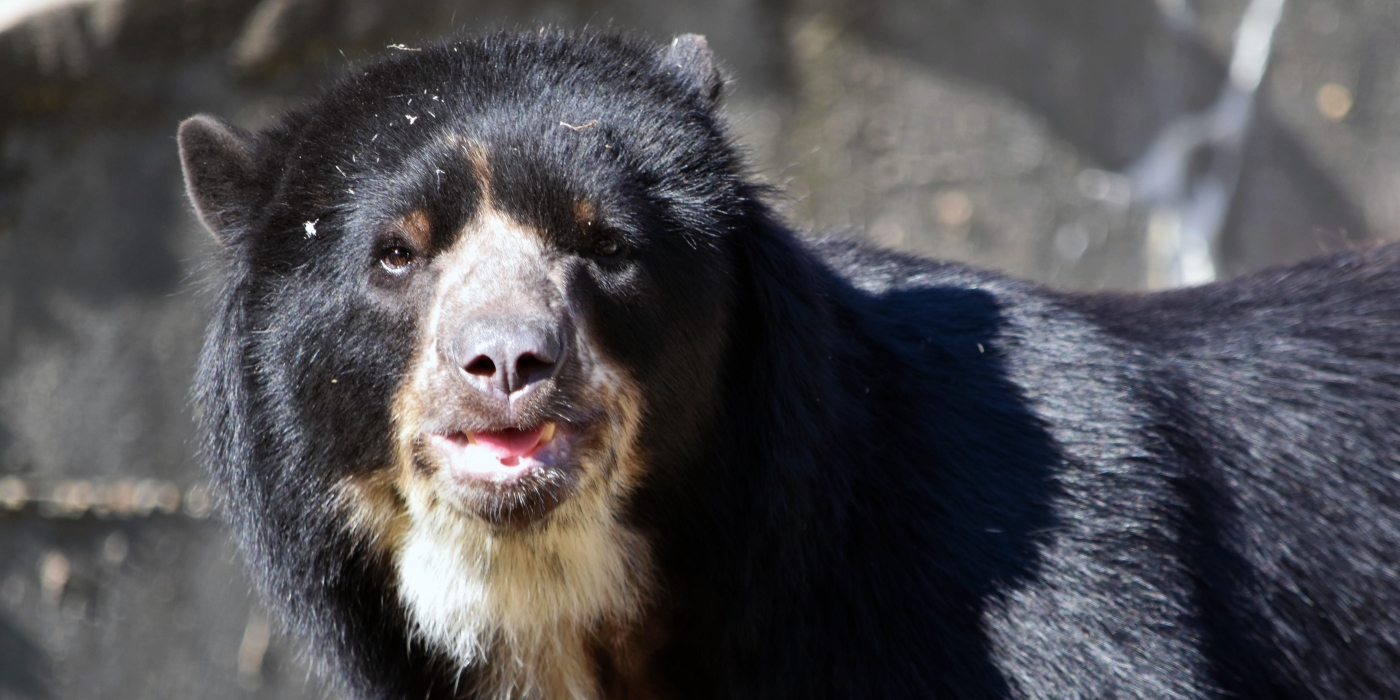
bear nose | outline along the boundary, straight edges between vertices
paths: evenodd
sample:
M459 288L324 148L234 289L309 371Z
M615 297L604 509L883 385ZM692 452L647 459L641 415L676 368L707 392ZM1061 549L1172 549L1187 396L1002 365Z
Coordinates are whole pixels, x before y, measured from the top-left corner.
M493 317L466 324L459 337L456 350L452 355L470 383L483 392L513 398L516 394L553 377L562 349L562 342L556 325L540 319L523 319L507 317Z

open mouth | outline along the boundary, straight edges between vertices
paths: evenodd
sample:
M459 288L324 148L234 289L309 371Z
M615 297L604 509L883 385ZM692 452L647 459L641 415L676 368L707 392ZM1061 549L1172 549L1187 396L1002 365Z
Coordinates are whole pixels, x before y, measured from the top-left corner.
M447 435L437 434L430 435L430 443L444 457L444 465L449 474L456 478L468 481L484 481L503 484L515 481L528 474L554 467L568 451L567 442L561 438L556 423L548 422L529 428L509 428L497 431L463 431Z

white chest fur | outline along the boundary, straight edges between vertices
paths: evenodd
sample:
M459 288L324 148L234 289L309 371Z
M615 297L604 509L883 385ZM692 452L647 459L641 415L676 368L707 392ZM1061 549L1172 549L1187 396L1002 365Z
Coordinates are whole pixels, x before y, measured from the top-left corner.
M409 498L409 524L396 554L399 595L418 633L429 645L446 651L461 664L481 669L481 697L512 699L598 698L599 692L592 650L598 630L626 628L636 621L644 609L649 567L644 540L617 522L604 507L605 517L597 517L599 503L571 502L540 524L518 531L497 532L484 523L426 505L420 511ZM593 517L576 517L592 506Z

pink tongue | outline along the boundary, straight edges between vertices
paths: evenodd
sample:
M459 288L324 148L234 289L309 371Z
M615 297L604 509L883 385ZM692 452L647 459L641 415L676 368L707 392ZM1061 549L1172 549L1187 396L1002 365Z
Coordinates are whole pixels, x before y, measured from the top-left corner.
M540 441L546 426L542 425L534 429L526 431L513 428L495 432L480 432L473 434L476 443L490 452L498 459L503 460L528 455L534 450Z

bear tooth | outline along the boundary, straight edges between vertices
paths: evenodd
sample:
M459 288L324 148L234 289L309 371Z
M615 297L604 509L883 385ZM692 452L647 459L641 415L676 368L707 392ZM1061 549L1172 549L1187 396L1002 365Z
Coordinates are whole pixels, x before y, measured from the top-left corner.
M476 444L476 439L474 431L464 431L467 438L469 444Z
M542 432L539 442L539 444L546 444L550 442L554 436L556 427L555 423L551 422L546 424Z

